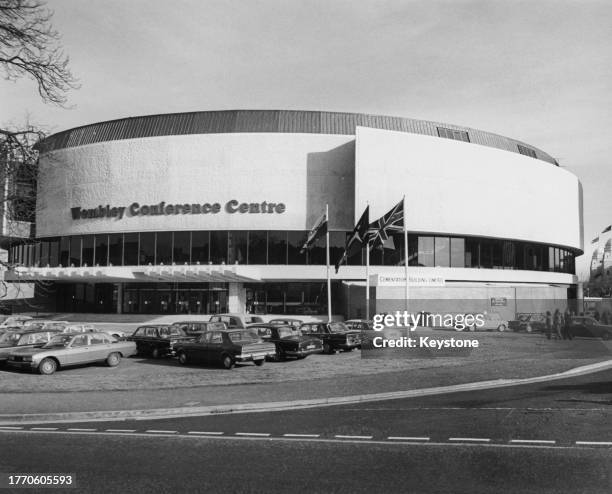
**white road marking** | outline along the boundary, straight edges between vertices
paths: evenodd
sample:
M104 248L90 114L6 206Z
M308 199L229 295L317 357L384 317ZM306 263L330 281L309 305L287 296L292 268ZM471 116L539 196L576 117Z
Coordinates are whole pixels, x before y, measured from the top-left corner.
M318 434L294 434L288 433L290 434L283 434L284 437L304 438L317 438L321 436Z
M248 433L236 432L235 435L238 436L242 436L263 437L268 437L271 435L268 433Z
M218 432L200 431L188 431L187 434L193 434L212 435L222 435L225 433L223 432Z
M105 432L121 432L132 433L137 431L134 429L106 429Z
M448 439L449 441L466 442L489 442L492 440L488 438L476 438L456 437L452 437Z
M412 437L394 436L390 436L386 439L390 440L394 440L413 441L428 441L431 439L428 437Z
M534 440L518 439L514 439L509 441L510 443L521 444L555 444L556 442L557 441L551 440Z
M374 437L372 436L352 435L336 435L333 437L340 439L371 439Z
M171 434L176 434L177 432L178 431L164 430L147 430L144 432L149 433L154 433Z
M29 430L47 431L51 431L58 430L58 428L54 427L33 427Z
M68 428L67 431L82 432L92 432L97 430L98 429L90 428Z
M576 445L595 445L608 446L612 446L612 442L589 441L588 441L576 441Z
M24 427L12 426L0 426L0 429L13 430L22 430L23 428Z

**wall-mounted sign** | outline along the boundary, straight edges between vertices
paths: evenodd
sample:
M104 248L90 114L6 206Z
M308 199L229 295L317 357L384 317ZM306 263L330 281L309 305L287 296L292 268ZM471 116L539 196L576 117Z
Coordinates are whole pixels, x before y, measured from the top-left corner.
M223 211L229 214L283 214L286 210L286 205L282 203L277 203L265 201L258 203L239 202L238 200L233 199L224 204L223 209L220 203L200 203L168 204L163 201L157 204L145 205L135 202L128 206L122 206L100 205L95 208L87 209L80 207L71 208L72 220L86 219L109 218L122 219L126 216L143 216L191 214L217 214Z
M507 298L501 297L497 298L491 298L491 305L492 307L499 306L507 306Z
M432 276L410 275L408 276L409 286L428 287L441 287L445 286L445 278L438 276ZM371 284L374 286L405 286L405 276L401 275L396 276L390 275L377 274L371 276Z

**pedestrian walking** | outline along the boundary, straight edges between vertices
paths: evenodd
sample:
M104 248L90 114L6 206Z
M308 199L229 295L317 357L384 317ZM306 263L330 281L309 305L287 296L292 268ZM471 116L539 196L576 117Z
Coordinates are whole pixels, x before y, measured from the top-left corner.
M572 338L570 326L571 326L571 320L572 314L569 309L570 308L566 308L566 309L563 316L563 339L566 339L571 340Z
M553 317L553 323L555 334L556 339L561 340L562 338L561 330L562 326L562 317L561 313L558 308L556 308Z
M550 341L552 334L552 316L550 311L546 311L546 336Z

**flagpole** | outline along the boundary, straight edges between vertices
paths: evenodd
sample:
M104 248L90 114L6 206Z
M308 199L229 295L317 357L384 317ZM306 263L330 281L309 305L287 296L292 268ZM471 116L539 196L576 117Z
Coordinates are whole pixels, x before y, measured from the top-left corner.
M370 268L370 257L369 252L370 248L370 244L369 239L366 245L366 320L370 320Z
M328 310L328 321L331 322L332 320L332 313L331 290L331 286L330 263L330 250L329 246L330 242L329 225L329 219L328 204L326 204L325 217L327 223L326 234L326 261L327 283L327 288Z
M409 301L409 287L408 266L409 262L408 241L408 234L406 217L406 213L405 194L403 197L403 227L404 239L405 261L405 310L408 311Z

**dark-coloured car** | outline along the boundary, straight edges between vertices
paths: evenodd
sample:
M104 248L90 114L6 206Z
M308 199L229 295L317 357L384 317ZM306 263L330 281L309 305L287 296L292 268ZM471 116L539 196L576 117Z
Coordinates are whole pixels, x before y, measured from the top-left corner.
M8 332L0 336L0 365L4 365L8 359L11 352L16 349L25 348L32 348L41 347L50 341L50 339L58 332L51 331L23 330Z
M510 329L516 332L523 331L528 333L535 332L545 332L546 326L546 315L539 313L521 313L517 315L517 319L513 321L509 321L508 324Z
M609 340L612 339L612 325L608 325L598 322L595 318L588 316L575 316L571 318L569 329L572 336L577 337L601 338L605 340Z
M223 322L199 321L185 321L179 322L172 323L171 327L178 328L184 332L188 336L196 336L201 334L207 331L227 329L227 325Z
M255 331L264 340L275 344L276 350L275 360L280 361L284 360L288 357L294 357L298 359L302 359L309 355L323 352L323 343L319 338L302 335L301 331L297 327L286 325L283 326L274 324L251 325L249 328Z
M40 348L31 348L17 349L10 353L7 363L11 366L23 369L37 370L41 374L53 374L58 368L97 362L105 362L108 366L113 367L119 364L122 357L129 357L135 353L136 349L134 342L120 341L105 333L84 333L70 334L62 333L53 336L49 342Z
M299 329L299 327L303 324L303 320L299 319L289 318L277 318L269 321L269 324L285 326L293 326Z
M145 325L137 328L133 334L126 339L130 341L136 342L137 354L143 356L150 356L153 358L160 358L166 356L171 356L175 354L175 345L180 341L188 338L187 334L178 327L174 327L169 325Z
M355 348L359 348L361 344L361 336L360 331L355 330L351 330L342 322L309 322L303 324L300 328L302 335L312 336L320 339L323 343L323 349L324 353L331 354L338 350L351 351Z
M184 365L192 362L202 363L210 365L220 364L226 369L230 369L238 362L245 362L252 361L256 366L261 366L267 358L276 356L276 346L272 343L266 342L259 337L256 332L250 329L236 329L209 331L205 332L196 340L179 342L176 346L176 352L179 362Z

